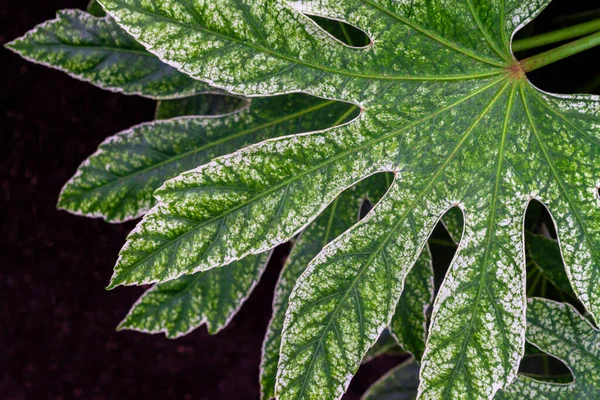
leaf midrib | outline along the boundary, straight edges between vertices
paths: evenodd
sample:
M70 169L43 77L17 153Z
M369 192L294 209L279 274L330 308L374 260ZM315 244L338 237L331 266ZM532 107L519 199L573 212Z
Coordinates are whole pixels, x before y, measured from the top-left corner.
M486 275L488 268L488 260L491 250L494 227L500 182L501 173L503 162L506 137L508 130L508 125L510 118L510 114L514 101L517 86L514 83L508 101L503 127L496 170L496 177L493 196L491 201L492 205L487 232L487 242L482 265L482 269L476 296L472 303L474 304L474 310L470 319L468 326L464 331L465 339L463 339L459 358L451 372L448 384L445 389L443 397L449 399L449 392L452 388L455 379L459 369L463 365L468 343L470 343L472 339L474 325L474 321L478 318L479 312L479 303L485 287L487 293ZM496 316L498 316L495 306L493 306ZM505 341L505 335L502 333L503 341ZM503 352L506 357L506 348ZM502 324L500 318L498 323ZM468 382L469 387L472 385Z

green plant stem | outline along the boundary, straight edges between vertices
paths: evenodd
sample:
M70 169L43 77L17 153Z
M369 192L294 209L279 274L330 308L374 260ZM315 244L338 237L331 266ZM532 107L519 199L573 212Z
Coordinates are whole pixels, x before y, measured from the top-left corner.
M600 45L600 31L593 34L574 41L550 50L525 59L520 62L522 68L524 72L530 72L563 59Z
M512 48L514 52L518 52L532 49L572 39L600 31L600 18L587 22L550 32L515 41L513 43Z

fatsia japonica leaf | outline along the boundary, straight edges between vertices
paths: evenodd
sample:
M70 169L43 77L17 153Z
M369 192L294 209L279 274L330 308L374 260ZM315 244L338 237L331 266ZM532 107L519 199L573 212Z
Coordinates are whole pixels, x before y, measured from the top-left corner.
M79 10L72 9L59 11L56 18L41 24L21 37L5 45L26 59L67 73L71 76L107 90L153 98L177 98L205 92L220 92L206 84L193 79L160 61L157 57L147 51L110 18L104 17L98 18Z
M413 400L417 398L417 394L419 383L419 364L413 359L408 359L398 366L388 372L372 385L368 389L360 400Z
M564 384L542 382L529 377L521 376L511 385L497 396L498 399L524 399L529 400L546 399L550 400L593 399L600 398L600 332L587 320L577 312L573 306L565 303L559 303L539 298L533 298L528 301L527 318L528 325L526 336L527 340L541 350L550 354L561 360L567 365L574 375L574 382Z
M58 204L59 208L78 214L94 217L101 217L111 222L119 222L139 217L155 204L152 193L168 179L238 148L287 133L297 133L332 126L350 116L356 107L347 104L313 98L305 95L295 94L254 100L243 110L229 116L217 117L186 117L142 124L108 138L100 145L98 151L82 163L75 175L63 188ZM170 112L182 111L178 102Z
M140 331L146 333L163 333L169 338L179 338L206 323L209 334L215 334L225 327L237 312L255 287L263 273L268 260L268 254L249 256L233 263L226 268L217 268L184 276L174 280L158 284L146 292L133 306L118 328Z
M587 95L559 96L543 92L531 85L509 49L513 34L537 15L550 0L456 0L412 2L385 0L234 0L188 1L100 0L122 26L162 60L196 78L240 94L261 95L298 91L359 105L362 113L348 124L328 130L267 141L217 159L167 182L156 193L159 203L130 236L120 255L111 285L149 283L222 266L251 254L259 254L296 235L344 190L376 172L393 171L396 178L385 196L363 220L328 245L311 263L292 292L284 327L276 390L278 398L340 398L365 354L391 319L408 275L434 226L450 207L460 206L465 222L461 241L435 303L422 369L419 396L424 399L490 398L514 379L523 352L525 325L525 252L523 246L523 219L528 203L536 198L553 213L569 279L576 294L593 316L600 312L600 211L597 188L600 182L596 156L600 142L600 98ZM341 20L365 31L371 39L369 47L349 47L319 28L306 14ZM321 346L299 349L318 330L331 332ZM343 321L336 331L312 321ZM324 302L341 287L345 294L333 302ZM313 306L309 315L303 313L308 304L326 303L324 307Z
M323 248L327 244L353 225L358 221L362 203L367 200L375 203L381 198L389 186L388 177L382 174L378 174L345 191L332 202L301 234L294 246L280 274L275 290L273 305L273 313L266 333L262 351L260 376L262 399L268 400L274 397L274 393L281 340L281 336L290 294L297 280L305 270L308 264Z

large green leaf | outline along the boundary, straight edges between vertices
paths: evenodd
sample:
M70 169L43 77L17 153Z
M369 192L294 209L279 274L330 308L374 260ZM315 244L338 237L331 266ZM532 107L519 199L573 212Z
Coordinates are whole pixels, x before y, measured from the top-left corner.
M362 203L367 198L376 203L380 199L389 185L386 176L379 174L346 191L336 198L331 205L301 233L300 237L296 242L281 272L275 291L273 303L273 314L268 327L263 346L260 375L262 398L266 400L273 398L275 386L278 362L280 357L281 336L290 294L297 280L305 270L309 262L322 250L325 245L356 223L359 219L359 213Z
M205 92L220 92L204 83L194 80L162 62L155 56L147 51L110 18L103 17L98 18L79 10L59 10L56 19L42 23L21 37L5 46L30 61L63 71L76 78L93 84L103 89L152 98L177 98Z
M157 333L164 332L168 338L177 338L184 335L206 323L209 333L215 334L225 327L237 312L257 284L266 266L268 259L267 254L249 256L233 263L227 268L219 268L184 276L177 279L156 285L145 293L134 305L120 325L118 329L128 329L148 333Z
M551 354L563 361L571 370L575 378L573 382L565 384L542 382L529 377L521 376L510 386L498 395L497 399L524 399L528 400L547 399L565 400L578 399L595 399L600 398L600 332L595 328L569 304L555 302L539 298L529 299L527 314L527 340L541 350Z
M523 230L524 211L532 198L541 201L553 213L569 278L577 296L594 316L600 313L600 213L597 190L600 180L595 157L599 149L600 98L592 96L561 96L545 93L531 85L509 49L512 35L540 12L550 0L442 0L418 2L383 0L234 0L188 1L100 0L112 16L152 52L189 75L240 94L269 94L298 91L361 105L361 115L346 125L325 131L267 141L220 158L167 182L156 194L160 202L131 235L116 266L111 286L154 282L225 265L250 254L258 254L296 235L345 189L376 172L393 171L396 178L388 193L367 217L330 244L311 262L292 293L284 328L276 392L280 398L340 398L363 357L390 320L408 275L436 223L449 208L459 205L466 221L461 242L435 303L421 376L420 398L490 398L514 379L523 351L525 324L525 276ZM367 32L373 43L363 48L349 47L328 34L302 13L342 20ZM329 332L319 346L298 348L319 331Z
M353 113L354 107L347 104L312 98L305 95L289 95L275 98L256 99L244 110L232 115L217 118L209 117L199 117L181 118L142 124L108 138L100 145L98 151L82 163L75 175L63 188L58 205L62 209L78 214L94 217L101 217L111 222L119 222L139 217L156 203L151 194L168 179L207 162L214 158L249 144L288 133L302 132L331 126L343 120ZM182 112L177 103L175 109Z

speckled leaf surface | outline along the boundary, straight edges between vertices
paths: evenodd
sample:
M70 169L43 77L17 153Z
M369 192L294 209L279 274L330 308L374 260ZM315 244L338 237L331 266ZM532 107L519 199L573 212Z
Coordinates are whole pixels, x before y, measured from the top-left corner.
M260 279L268 261L268 254L249 256L233 263L227 268L220 268L181 277L177 279L156 285L150 289L137 301L119 326L119 330L126 329L149 333L164 333L166 337L173 339L184 336L205 323L210 334L215 334L225 327L244 303Z
M545 204L555 219L567 273L577 296L593 315L600 313L600 213L597 190L600 180L595 157L600 143L600 98L593 96L562 96L545 93L532 86L510 52L511 36L546 7L550 0L518 0L400 2L388 0L252 0L184 1L100 0L114 18L152 52L171 65L192 76L239 94L269 94L298 91L360 105L362 114L348 124L324 131L270 140L217 159L166 183L156 194L160 202L132 234L121 253L111 285L153 282L225 265L247 255L260 253L294 236L322 212L344 189L377 172L392 171L396 178L388 193L366 218L330 244L312 261L291 294L283 335L276 392L280 398L340 398L363 357L390 321L407 277L434 226L450 207L460 206L465 222L462 240L435 303L422 366L419 396L424 399L490 398L514 379L523 352L525 325L525 261L523 219L527 205L534 198ZM348 47L324 31L303 14L312 14L342 20L365 31L372 40L365 48ZM320 347L301 347L325 319L337 323ZM338 302L326 302L338 287L351 288ZM314 303L310 316L301 312Z
M528 301L527 319L528 323L526 337L528 341L543 351L555 356L566 364L573 373L574 381L566 384L543 382L524 376L519 376L515 382L495 398L502 399L536 400L541 399L553 400L594 399L600 398L600 332L595 328L569 304L555 302L539 298L533 298Z
M417 392L419 384L419 364L413 359L409 359L388 372L372 385L369 388L361 398L361 400L413 400L417 398Z
M63 188L58 204L59 208L78 214L94 217L101 217L111 222L120 222L141 216L156 203L152 193L167 180L220 156L252 143L290 133L302 132L331 126L353 111L353 107L348 104L317 99L304 95L297 94L255 100L244 109L232 115L217 118L211 117L186 117L142 124L108 138L100 145L98 151L82 163L75 175ZM172 113L181 108L174 105Z
M219 92L206 84L193 79L160 61L157 57L147 51L110 18L104 17L98 18L80 10L59 10L56 18L40 24L22 37L10 42L6 46L28 60L40 64L62 71L76 78L93 84L101 88L126 94L133 94L151 98L178 98L204 92Z
M428 328L428 309L432 306L434 297L434 274L431 255L429 247L426 247L412 269L406 277L405 286L397 305L390 323L389 329L399 345L414 356L415 360L420 361L424 352L426 343Z
M262 399L267 400L275 397L274 393L278 363L280 356L281 337L286 313L289 303L289 297L298 279L305 270L312 259L322 250L325 245L348 229L359 220L359 214L362 203L366 198L375 203L380 199L389 185L386 178L382 173L370 178L358 185L347 190L335 199L331 205L301 233L300 237L296 242L281 272L276 286L273 304L273 313L266 333L262 351L260 376Z

